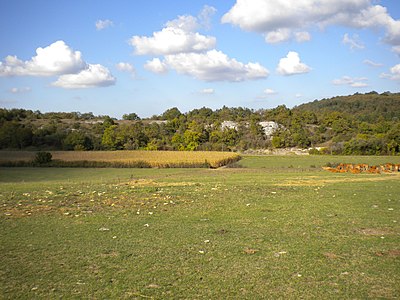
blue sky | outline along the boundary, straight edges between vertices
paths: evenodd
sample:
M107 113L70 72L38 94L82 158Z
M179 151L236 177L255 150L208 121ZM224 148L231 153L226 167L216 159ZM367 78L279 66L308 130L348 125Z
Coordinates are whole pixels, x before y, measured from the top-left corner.
M92 112L97 115L108 115L119 118L125 113L135 112L142 117L149 117L176 106L183 112L204 106L216 109L225 105L230 107L271 108L284 104L290 107L317 99L373 91L382 92L386 91L399 92L400 84L400 2L396 0L303 0L295 1L277 0L163 1L159 0L137 1L92 1L88 0L46 1L1 0L0 7L2 14L0 21L0 107L39 110L43 112L56 111Z

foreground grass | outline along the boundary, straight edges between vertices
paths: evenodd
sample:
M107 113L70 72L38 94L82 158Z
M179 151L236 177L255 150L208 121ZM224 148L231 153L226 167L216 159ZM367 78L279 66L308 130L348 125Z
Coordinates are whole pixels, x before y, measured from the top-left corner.
M29 298L47 298L186 299L329 298L400 298L400 261L400 197L400 177L396 174L336 174L320 171L314 157L277 158L246 157L239 164L247 168L210 170L204 169L0 169L0 293L4 299Z

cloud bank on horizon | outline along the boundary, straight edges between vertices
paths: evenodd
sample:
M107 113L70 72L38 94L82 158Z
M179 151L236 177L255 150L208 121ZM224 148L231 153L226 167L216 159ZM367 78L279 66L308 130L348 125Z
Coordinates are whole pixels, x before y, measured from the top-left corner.
M114 7L107 16L107 9L99 10L99 15L107 17L92 20L96 32L84 31L84 38L90 43L91 39L99 42L100 36L117 50L106 47L90 47L79 39L64 38L56 31L45 36L49 44L38 43L31 51L30 58L21 59L20 49L3 49L4 58L0 61L0 83L10 86L0 93L0 104L10 102L4 95L24 96L26 106L35 106L27 97L38 88L39 81L27 87L23 78L51 78L51 83L41 85L40 90L49 90L50 96L52 87L67 90L91 90L92 96L104 97L95 91L101 87L127 89L132 85L136 86L144 101L138 104L143 106L143 111L149 111L150 107L145 108L147 99L154 97L154 85L167 92L174 81L181 89L185 88L179 81L188 82L187 86L194 85L190 93L195 93L198 101L226 94L229 98L228 86L234 90L239 83L244 87L237 97L242 96L246 90L253 99L263 99L291 95L295 98L301 98L305 90L295 90L297 85L288 78L305 76L319 78L332 77L320 84L337 88L341 86L355 89L397 87L400 82L400 20L393 17L389 8L378 1L366 0L302 0L291 2L284 0L236 0L229 6L215 7L202 3L195 2L187 14L176 14L174 18L164 20L159 28L149 21L145 25L155 30L150 31L137 27L127 28L129 14L120 12ZM12 33L2 36L0 41L3 45L12 40ZM123 30L132 34L118 40L115 33ZM346 67L346 63L354 66L355 56L358 60L357 73ZM318 50L328 43L333 50L330 54ZM338 65L344 56L354 60L347 62L343 61L343 72ZM122 104L130 96L117 92ZM74 48L84 45L85 50L73 50L69 40L73 40ZM313 87L306 79L297 79L303 85ZM293 84L291 94L287 93L288 80ZM95 57L91 63L83 59L83 53L88 57ZM177 105L190 106L181 99ZM264 46L257 41L257 35L263 39ZM249 92L250 86L258 88L253 93ZM333 67L331 61L336 59L338 63ZM124 73L130 75L130 81L126 80ZM241 103L238 98L232 104ZM168 87L163 88L163 79ZM30 46L36 42L30 39ZM339 52L342 57L334 57Z

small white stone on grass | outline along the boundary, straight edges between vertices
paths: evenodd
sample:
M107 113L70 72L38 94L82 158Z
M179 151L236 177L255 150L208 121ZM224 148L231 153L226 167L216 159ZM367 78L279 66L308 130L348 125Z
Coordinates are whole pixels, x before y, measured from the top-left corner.
M276 257L280 257L282 255L288 253L285 251L282 251L274 253L275 258Z

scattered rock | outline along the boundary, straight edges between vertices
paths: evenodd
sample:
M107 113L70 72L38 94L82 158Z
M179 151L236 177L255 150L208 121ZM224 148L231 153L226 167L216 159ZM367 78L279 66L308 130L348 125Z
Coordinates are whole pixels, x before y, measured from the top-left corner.
M276 257L279 257L287 253L286 251L282 251L274 253L275 258Z
M249 254L254 254L258 252L260 250L250 248L246 248L245 250L244 248L244 253Z
M327 258L332 259L337 259L338 257L336 254L328 252L322 254Z

